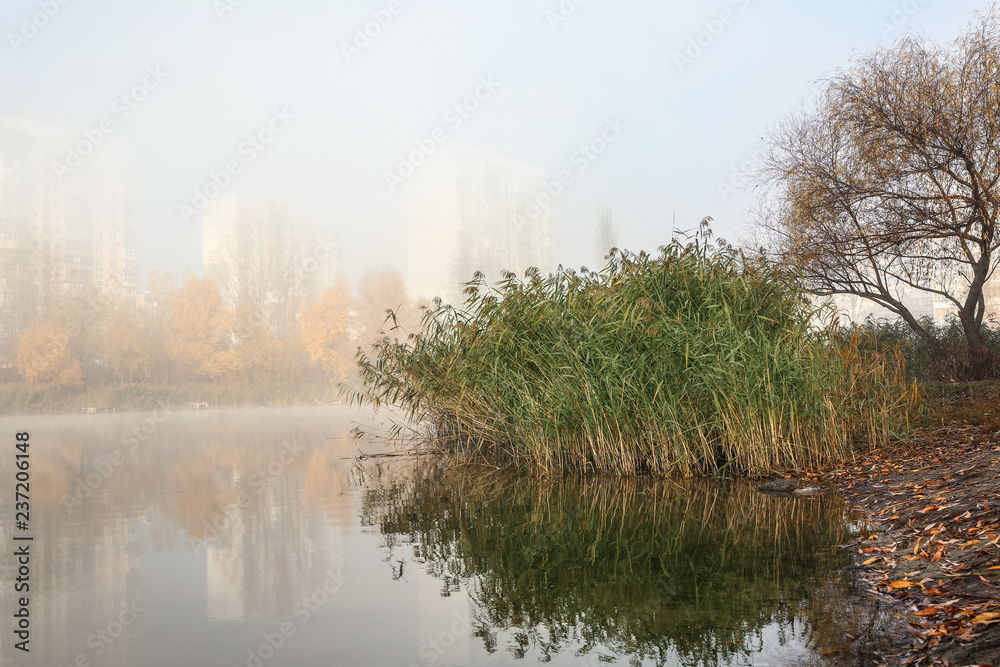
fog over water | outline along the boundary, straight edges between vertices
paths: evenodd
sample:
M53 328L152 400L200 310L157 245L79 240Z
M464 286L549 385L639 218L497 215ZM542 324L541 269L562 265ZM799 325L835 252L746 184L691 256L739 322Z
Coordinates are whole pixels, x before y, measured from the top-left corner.
M344 2L237 0L183 0L143 3L10 0L0 8L4 44L0 51L0 113L47 119L76 128L82 138L110 118L113 135L135 145L138 264L142 271L201 269L201 237L197 217L186 220L180 209L234 160L239 168L222 192L265 194L290 203L327 210L343 247L343 272L354 280L370 266L407 265L405 187L391 187L385 174L399 171L400 161L433 137L496 149L556 175L567 169L573 177L551 206L554 261L573 266L593 263L593 230L601 204L613 209L620 231L620 244L631 249L652 249L666 241L674 212L681 228L711 214L723 236L737 236L745 207L733 175L767 127L808 97L815 81L850 59L900 35L907 24L937 40L954 39L980 2L809 2L738 0L690 3L677 1L513 0L486 3L451 0L381 0ZM595 160L582 160L580 149L597 139L608 122L617 122L623 131ZM254 149L253 136L272 140ZM277 115L281 131L268 135Z

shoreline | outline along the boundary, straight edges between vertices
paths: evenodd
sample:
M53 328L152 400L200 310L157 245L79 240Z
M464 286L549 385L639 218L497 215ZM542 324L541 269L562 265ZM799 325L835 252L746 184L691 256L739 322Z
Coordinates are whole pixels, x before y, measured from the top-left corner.
M258 407L289 407L321 404L335 399L324 396L325 387L314 385L178 385L174 386L146 385L90 387L82 389L61 389L50 387L33 388L18 384L0 385L0 416L58 416L83 414L86 408L114 408L113 412L146 412L162 409L165 405L174 410L188 410L191 403L205 403L207 410Z
M957 665L1000 664L1000 433L994 427L967 426L917 427L910 438L855 457L852 461L806 476L834 487L847 505L859 511L873 531L867 537L845 547L854 553L860 593L885 602L898 621L890 632L892 643L901 647L901 653L883 656L887 664L949 664Z

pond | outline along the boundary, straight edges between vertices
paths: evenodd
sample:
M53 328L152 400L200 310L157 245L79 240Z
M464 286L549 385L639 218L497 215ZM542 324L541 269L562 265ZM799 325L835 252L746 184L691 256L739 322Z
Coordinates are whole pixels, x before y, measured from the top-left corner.
M625 479L546 480L481 468L450 468L432 457L356 458L360 452L386 453L384 445L349 438L354 425L377 431L377 420L342 406L300 408L0 418L8 449L0 459L4 492L0 499L3 628L0 634L0 665L242 666L317 665L427 667L442 665L505 665L539 661L556 665L733 665L860 664L862 647L885 627L886 614L850 589L849 555L837 546L855 539L854 528L836 497L785 498L762 495L752 484L695 480ZM30 522L26 532L14 528L14 433L30 432ZM15 649L15 615L21 595L29 595L30 654ZM15 546L30 543L29 593L15 593Z

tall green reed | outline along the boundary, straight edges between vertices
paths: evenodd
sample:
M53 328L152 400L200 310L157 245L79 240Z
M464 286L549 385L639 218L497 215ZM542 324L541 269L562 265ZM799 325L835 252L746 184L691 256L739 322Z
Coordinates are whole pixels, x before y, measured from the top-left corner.
M425 311L421 331L402 342L383 338L370 355L358 353L363 390L348 393L352 401L401 408L410 422L422 425L430 437L457 456L536 467L550 473L583 472L712 474L724 469L737 474L761 475L779 468L817 464L844 454L852 442L879 443L904 428L920 397L906 379L901 355L867 353L854 341L835 336L832 328L814 326L823 313L805 297L791 272L699 237L692 241L674 240L656 255L613 252L602 272L561 270L547 277L531 269L523 281L509 273L492 288L479 273L468 284L462 310L445 306Z

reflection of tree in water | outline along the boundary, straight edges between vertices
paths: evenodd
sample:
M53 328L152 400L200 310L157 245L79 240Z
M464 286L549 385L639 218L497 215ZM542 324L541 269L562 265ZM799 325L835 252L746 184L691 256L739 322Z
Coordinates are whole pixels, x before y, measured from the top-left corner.
M781 645L796 637L809 642L810 593L816 582L849 559L833 546L849 539L841 508L830 498L799 499L767 497L746 484L726 485L704 481L675 482L649 479L539 481L497 473L444 472L435 465L420 464L410 475L386 475L369 468L357 471L355 482L365 486L363 523L380 526L390 547L409 544L416 560L443 583L446 593L467 585L474 609L476 631L488 651L496 650L499 633L511 638L508 648L517 658L536 650L543 662L565 649L592 656L624 656L663 664L676 655L683 663L726 664L760 648L763 627L772 626Z

